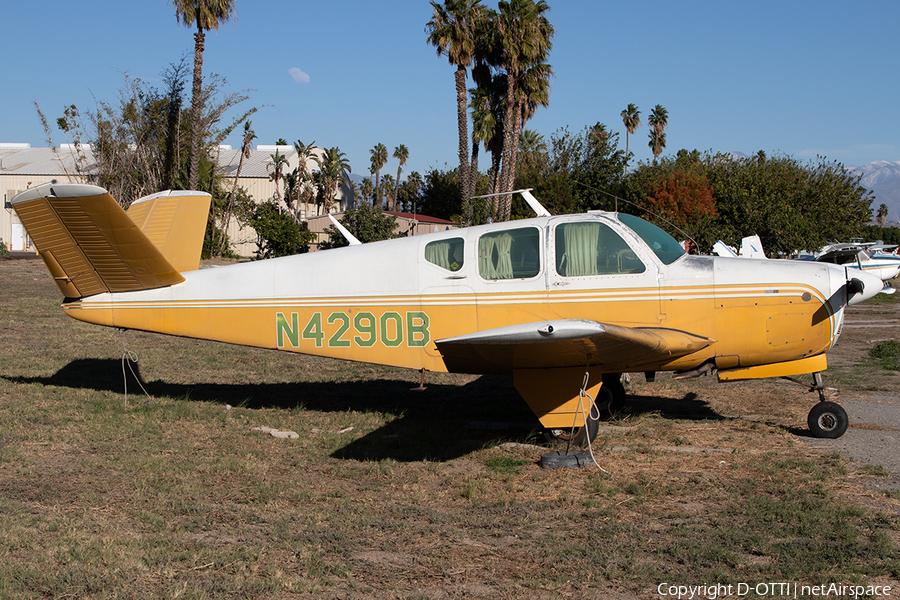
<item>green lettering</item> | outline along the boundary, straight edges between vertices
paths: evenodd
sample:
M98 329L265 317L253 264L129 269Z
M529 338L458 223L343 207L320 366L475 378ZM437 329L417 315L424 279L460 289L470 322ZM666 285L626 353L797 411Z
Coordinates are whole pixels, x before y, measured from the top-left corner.
M287 320L283 313L276 313L276 320L277 347L284 347L284 335L287 334L288 340L293 347L299 347L299 336L298 313L291 313L291 324L288 324Z
M354 326L357 332L368 336L365 340L362 336L358 335L354 337L354 342L361 347L371 347L376 343L377 339L376 320L373 314L369 312L358 312L354 318ZM368 322L367 326L362 324L364 320Z
M316 347L322 347L322 343L325 335L322 326L322 317L320 312L314 313L304 329L302 333L303 339L310 339L315 340Z
M387 312L382 315L380 320L381 332L381 340L384 345L390 347L397 347L401 345L403 341L403 321L398 312ZM391 332L388 325L388 321L394 321L393 331L395 336L390 338Z
M328 345L330 347L350 347L351 344L349 340L340 339L348 330L350 326L350 319L345 313L332 313L327 320L327 324L332 324L336 321L341 321L342 323L336 332L329 338Z
M410 347L424 347L429 343L430 339L429 325L430 323L428 315L423 312L406 312L407 330L407 342Z

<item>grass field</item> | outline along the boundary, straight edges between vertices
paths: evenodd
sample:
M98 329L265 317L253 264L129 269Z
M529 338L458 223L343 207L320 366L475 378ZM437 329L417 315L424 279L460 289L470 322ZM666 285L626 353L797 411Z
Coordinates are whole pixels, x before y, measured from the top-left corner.
M709 380L632 382L628 389L636 399L602 434L594 450L603 469L543 471L537 463L542 453L563 446L547 444L508 378L429 374L425 392L416 392L418 373L85 325L66 318L58 307L60 294L39 260L0 260L0 598L509 598L658 597L657 585L765 582L896 584L900 577L900 498L864 486L879 470L850 464L836 453L811 450L802 440L806 412L813 400L803 387L776 381L719 386ZM121 360L126 351L135 355L146 396ZM297 432L297 439L273 437L255 427Z

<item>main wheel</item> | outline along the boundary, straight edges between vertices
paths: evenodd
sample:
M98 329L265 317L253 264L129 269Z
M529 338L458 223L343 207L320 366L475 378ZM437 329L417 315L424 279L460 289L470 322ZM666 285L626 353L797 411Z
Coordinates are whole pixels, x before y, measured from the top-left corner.
M607 408L607 414L610 416L622 409L625 405L625 398L626 394L624 385L621 379L623 374L617 373L611 374L603 374L602 387L606 389L612 393L612 399Z
M571 428L550 430L548 440L554 437L566 441L570 441L577 446L586 446L588 440L593 443L599 432L599 422L608 416L610 408L614 400L614 393L604 384L600 389L593 408L588 410L586 406L587 417L585 425L572 430Z
M833 439L841 437L846 431L849 423L849 419L845 410L839 405L833 402L827 401L817 403L810 411L808 417L808 425L811 432L817 437L822 438Z

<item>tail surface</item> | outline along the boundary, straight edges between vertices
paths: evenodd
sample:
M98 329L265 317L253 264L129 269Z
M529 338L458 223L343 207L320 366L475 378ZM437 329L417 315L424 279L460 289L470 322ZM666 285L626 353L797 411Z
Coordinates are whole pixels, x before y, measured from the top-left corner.
M198 270L211 199L210 194L196 191L164 191L137 200L128 208L127 214L131 219L179 272Z
M96 186L79 184L46 184L24 191L13 198L11 203L60 289L67 298L78 298L106 292L119 292L170 286L181 282L185 279L133 220L125 212L105 189Z

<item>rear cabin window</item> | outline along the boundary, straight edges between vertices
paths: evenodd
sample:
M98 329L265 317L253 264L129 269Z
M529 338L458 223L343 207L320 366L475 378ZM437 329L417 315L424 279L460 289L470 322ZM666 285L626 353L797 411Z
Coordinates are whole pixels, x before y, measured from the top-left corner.
M464 263L464 238L452 238L449 239L431 242L426 245L425 250L425 259L429 262L449 271L457 271L461 269Z
M481 236L479 240L478 252L479 272L482 278L490 280L526 279L537 276L540 271L540 259L539 250L540 238L538 229L529 227L488 233Z
M556 267L558 274L564 277L578 277L615 274L640 273L645 272L645 266L620 236L607 225L597 222L559 224L556 229Z

